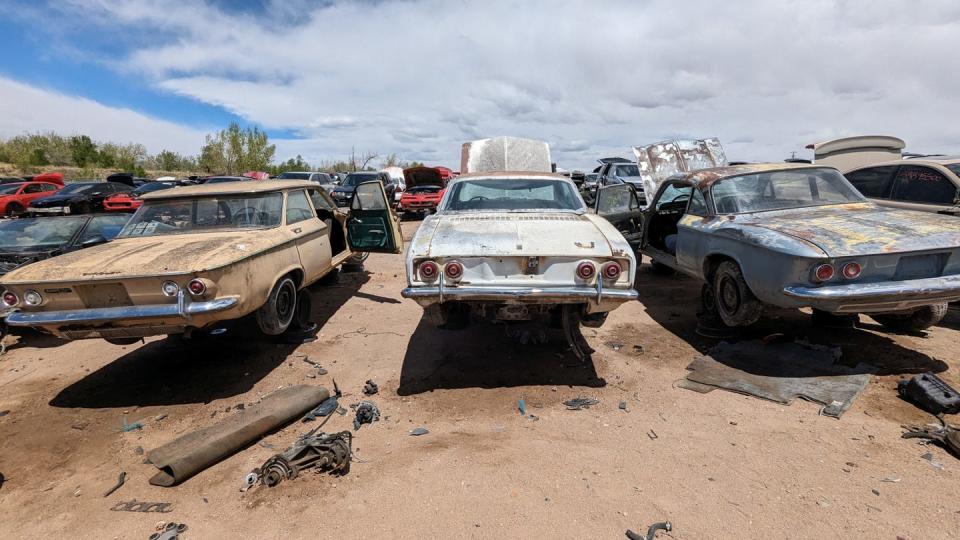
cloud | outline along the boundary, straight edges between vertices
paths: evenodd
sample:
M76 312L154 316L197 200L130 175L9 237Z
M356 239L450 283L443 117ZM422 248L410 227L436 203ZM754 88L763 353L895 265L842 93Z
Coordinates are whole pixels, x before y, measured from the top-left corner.
M733 159L780 160L818 139L864 133L888 133L906 138L911 149L949 151L960 139L960 127L942 119L952 109L960 84L954 51L960 42L960 3L930 1L909 9L892 0L834 2L829 0L802 2L750 0L735 3L609 0L604 2L410 0L399 2L264 2L254 10L228 10L229 2L118 0L73 0L50 5L86 29L109 28L111 35L128 31L152 37L129 44L123 52L102 61L124 74L145 79L158 89L222 108L266 127L300 134L302 139L278 141L278 159L294 151L313 161L341 157L352 151L399 152L404 159L429 159L456 166L463 140L505 134L555 141L554 156L567 169L590 166L601 155L630 155L630 147L676 136L719 136Z
M0 137L9 137L27 133L54 131L64 135L85 134L98 141L122 143L136 142L144 144L151 153L166 149L186 154L196 154L204 141L204 131L148 116L129 109L110 107L88 99L60 94L0 77Z

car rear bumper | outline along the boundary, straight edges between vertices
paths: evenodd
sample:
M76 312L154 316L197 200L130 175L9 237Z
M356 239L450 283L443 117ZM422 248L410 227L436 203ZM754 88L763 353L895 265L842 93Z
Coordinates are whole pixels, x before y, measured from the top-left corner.
M877 313L908 310L929 305L960 300L960 274L940 277L872 283L859 283L843 285L816 287L803 287L793 286L784 288L783 292L789 297L803 301L804 305L826 311L840 313Z
M26 211L31 213L50 214L67 214L71 213L70 206L45 207L47 208L29 206Z
M438 286L410 287L403 289L402 296L416 301L424 306L447 301L475 301L507 303L554 303L558 304L594 302L599 303L621 303L637 299L638 293L633 289L615 289L599 287L521 287L487 286L452 287L442 285Z
M120 329L127 323L147 322L154 321L157 328L167 329L178 326L189 327L193 317L225 311L238 305L240 299L236 297L219 298L207 301L193 302L181 293L176 303L126 306L35 312L13 311L6 316L6 323L11 326L41 327L52 330L56 329L55 333L64 334L72 328L84 331L104 330L104 335L110 334L110 329ZM141 330L149 329L152 325L140 326ZM141 331L139 335L153 335L149 332L145 333Z

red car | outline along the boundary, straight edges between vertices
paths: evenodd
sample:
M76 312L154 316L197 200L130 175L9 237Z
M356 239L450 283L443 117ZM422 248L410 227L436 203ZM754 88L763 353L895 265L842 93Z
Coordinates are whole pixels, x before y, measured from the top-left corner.
M404 214L409 213L425 213L434 211L442 198L448 181L452 176L451 170L444 167L427 167L423 166L410 168L403 170L406 189L402 195L398 205L398 211Z
M23 213L33 200L51 195L57 192L63 186L48 182L30 181L23 182L7 183L0 185L0 214L8 216L15 216Z
M153 181L142 185L130 192L122 192L111 195L103 200L103 207L105 212L135 212L143 203L139 196L145 193L176 187L178 183L174 181Z

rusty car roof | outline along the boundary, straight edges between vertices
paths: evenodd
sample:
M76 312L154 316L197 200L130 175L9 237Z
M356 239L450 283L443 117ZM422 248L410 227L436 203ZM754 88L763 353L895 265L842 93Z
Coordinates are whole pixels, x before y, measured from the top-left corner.
M300 188L317 188L320 184L305 180L266 180L264 181L244 181L176 187L171 189L152 192L144 194L140 198L144 200L149 200L196 197L215 195L233 195L261 193Z
M687 173L681 173L674 176L687 179L702 187L708 187L719 180L730 177L757 173L810 168L833 168L825 165L809 164L775 163L752 163L703 169Z

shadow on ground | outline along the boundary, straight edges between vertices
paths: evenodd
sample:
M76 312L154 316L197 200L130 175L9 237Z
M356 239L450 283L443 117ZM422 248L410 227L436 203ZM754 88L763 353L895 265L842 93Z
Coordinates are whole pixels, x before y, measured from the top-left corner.
M507 335L507 325L478 322L463 330L440 330L422 318L407 346L397 391L398 395L411 395L439 389L490 388L547 385L576 386L598 388L606 385L606 381L599 377L592 361L581 362L568 353L568 346L562 332L537 324L509 325L513 337ZM542 330L550 341L544 344L522 344L523 334L538 335Z
M51 406L66 408L103 408L204 403L245 393L286 359L297 345L279 343L261 336L251 320L241 320L224 334L186 341L177 336L151 342L129 352L65 388L50 401ZM310 286L313 301L312 319L321 329L339 308L351 298L370 277L366 272L343 273L339 278L326 280L327 284Z
M784 334L785 340L805 339L815 344L841 347L843 352L842 363L851 367L861 363L872 365L876 369L873 373L881 375L915 374L929 371L940 372L949 369L946 363L897 343L894 335L866 316L861 316L858 328L844 329L823 328L812 324L810 315L799 310L770 309L759 322L740 331L738 336L727 341L761 339L774 334ZM703 337L696 333L701 283L684 275L664 276L655 274L647 264L639 269L636 285L640 300L649 316L669 331L703 354L721 340Z

